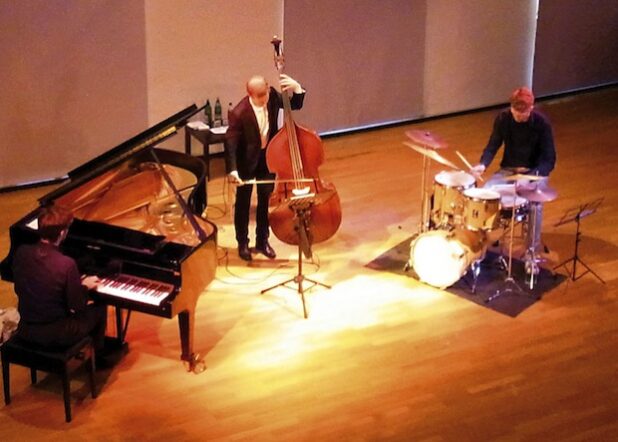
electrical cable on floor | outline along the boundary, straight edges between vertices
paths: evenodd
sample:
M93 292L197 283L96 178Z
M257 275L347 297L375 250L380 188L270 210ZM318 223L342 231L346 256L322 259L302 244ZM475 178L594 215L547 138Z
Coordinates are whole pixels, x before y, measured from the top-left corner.
M217 259L218 265L224 264L225 271L236 281L230 281L219 277L215 277L216 280L224 284L235 285L240 285L257 284L266 281L282 269L291 268L292 260L279 265L266 275L258 278L250 278L237 274L230 268L229 261L229 248L217 245ZM203 214L205 218L213 221L221 219L228 215L228 196L230 189L230 181L224 176L221 197L223 201L223 209L217 206L207 206ZM315 266L315 270L311 274L318 272L320 268L320 262L319 257L316 253L312 253L312 258L303 264L308 265ZM215 217L209 216L210 211L217 211L219 214Z

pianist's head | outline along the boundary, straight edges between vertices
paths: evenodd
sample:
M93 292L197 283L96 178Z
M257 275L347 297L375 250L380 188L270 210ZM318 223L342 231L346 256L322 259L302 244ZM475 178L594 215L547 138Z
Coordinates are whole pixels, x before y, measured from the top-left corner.
M64 238L73 219L73 215L70 211L59 206L49 206L43 208L39 216L38 222L39 224L39 233L42 240L50 243L59 244Z

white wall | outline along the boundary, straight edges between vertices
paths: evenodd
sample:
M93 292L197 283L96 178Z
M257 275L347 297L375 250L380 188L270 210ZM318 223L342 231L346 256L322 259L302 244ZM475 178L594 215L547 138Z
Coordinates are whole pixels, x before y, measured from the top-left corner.
M309 90L300 122L318 131L339 130L457 112L505 102L513 87L531 83L538 0L287 0L35 0L0 0L0 188L58 177L194 102L201 106L207 98L220 97L224 109L244 96L244 83L251 74L261 73L276 85L270 40L275 33L281 36L285 25L286 71L299 79ZM615 31L616 3L599 0L542 0L545 7L538 36L539 89L553 93L616 80ZM166 140L165 147L182 150L182 135Z
M302 124L321 133L344 131L360 126L412 119L422 113L424 28L426 0L337 0L296 0L285 2L286 70L303 84L308 92L303 108L296 119Z
M385 0L378 2L370 0L340 0L335 3L327 0L296 0L285 3L285 30L290 49L290 65L301 80L308 81L309 91L301 116L320 133L372 126L467 110L505 102L513 89L521 85L531 85L531 78L536 20L537 0Z
M153 124L194 102L201 107L209 98L214 108L214 100L219 96L225 113L229 102L235 103L245 95L245 82L252 74L261 74L276 80L270 41L274 34L282 35L283 0L175 0L149 0L145 2L146 12L146 34L148 113L149 123ZM165 142L165 147L179 150L183 144L183 137L176 136Z
M0 188L61 177L74 168L108 150L194 102L201 106L206 99L220 97L226 111L229 100L235 102L245 95L244 84L250 75L258 72L276 79L270 42L273 34L282 32L282 0L97 0L0 1L0 135ZM165 146L181 150L183 137L181 133L165 142Z
M439 115L506 102L512 90L521 85L531 86L531 79L536 19L536 1L488 0L432 0L427 2L424 85L424 111L427 116Z
M141 2L118 0L32 0L28 1L0 1L0 188L32 181L39 181L58 177L136 133L147 124L146 82L146 55L144 51L144 10Z
M539 11L538 30L535 50L534 71L534 89L537 96L541 96L588 88L618 82L618 1L598 0L541 0Z

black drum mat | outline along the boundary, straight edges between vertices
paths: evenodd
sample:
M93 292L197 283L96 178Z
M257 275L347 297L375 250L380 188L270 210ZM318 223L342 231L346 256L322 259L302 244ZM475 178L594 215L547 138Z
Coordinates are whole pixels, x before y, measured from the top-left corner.
M480 273L477 279L475 292L473 293L471 288L473 279L470 271L454 284L444 290L482 306L512 317L515 317L537 301L546 293L562 283L567 277L561 274L554 274L547 269L541 268L539 273L536 277L533 289L529 289L529 279L525 274L525 267L522 261L514 259L512 263L512 278L521 291L511 291L502 289L517 289L513 284L505 282L507 276L507 272L500 263L498 254L489 251L482 262ZM413 237L410 237L366 264L367 268L380 271L385 271L418 279L413 269L405 270L410 254L410 244ZM495 295L498 290L502 290L500 295L486 302Z

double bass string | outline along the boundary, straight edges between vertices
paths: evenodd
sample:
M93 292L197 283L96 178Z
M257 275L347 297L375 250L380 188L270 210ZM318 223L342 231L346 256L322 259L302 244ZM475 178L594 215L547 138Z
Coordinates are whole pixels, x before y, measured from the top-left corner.
M287 91L282 91L284 105L286 112L286 129L288 136L288 141L290 144L290 151L292 162L294 179L295 179L294 185L296 189L301 189L298 183L303 177L303 167L295 131L293 122L291 119L291 107Z
M299 184L304 177L303 165L295 129L295 127L291 113L291 105L289 95L287 91L282 89L281 93L284 110L286 131L289 145L289 149L292 165L292 169L294 180L293 184L295 189L299 190L302 188ZM275 45L275 63L280 76L283 72L283 58L280 49L280 45Z

